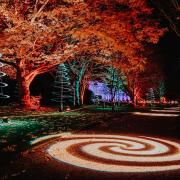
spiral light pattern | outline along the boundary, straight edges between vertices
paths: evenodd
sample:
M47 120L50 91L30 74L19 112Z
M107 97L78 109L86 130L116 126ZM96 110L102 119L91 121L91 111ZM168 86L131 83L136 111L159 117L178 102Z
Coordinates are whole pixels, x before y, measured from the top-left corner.
M9 86L7 84L2 82L2 78L7 75L3 72L1 70L0 73L0 98L9 98L9 96L4 94L3 92L3 88ZM0 67L1 69L4 65L4 64L0 62ZM1 57L1 56L0 55L0 57Z
M54 158L60 161L76 166L90 169L98 171L113 172L153 172L160 171L175 170L180 169L180 144L167 140L156 138L140 136L138 137L131 136L109 135L71 135L62 137L60 141L54 144L48 148L47 152Z

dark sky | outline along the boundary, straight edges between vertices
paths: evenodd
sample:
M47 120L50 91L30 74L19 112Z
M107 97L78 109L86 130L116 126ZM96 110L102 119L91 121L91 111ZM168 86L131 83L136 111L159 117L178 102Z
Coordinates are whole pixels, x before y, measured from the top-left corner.
M167 95L171 98L180 98L180 39L173 31L169 30L160 41L159 44L161 56L161 62L164 73L166 80Z
M179 31L178 24L179 24L178 17L180 18L179 10L178 12L176 8L175 8L170 0L150 0L150 4L154 10L154 15L156 19L160 22L161 26L169 29L167 33L163 36L158 44L157 49L157 54L159 51L159 56L166 80L166 94L169 98L173 99L177 99L177 97L180 101L180 38L171 28L169 22L166 17L169 17L176 27L177 29L175 30ZM164 13L161 13L163 9ZM166 16L163 16L165 12Z

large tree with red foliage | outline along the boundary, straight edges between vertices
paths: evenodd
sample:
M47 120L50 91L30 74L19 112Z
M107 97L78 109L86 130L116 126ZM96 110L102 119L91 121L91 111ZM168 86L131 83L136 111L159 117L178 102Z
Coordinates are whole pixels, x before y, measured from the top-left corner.
M81 3L69 3L65 1L55 8L54 5L55 1L46 0L45 2L36 0L32 2L28 1L23 1L16 0L12 1L4 1L0 6L1 20L4 24L2 28L1 37L1 48L0 50L3 55L1 62L3 62L14 67L17 72L17 80L20 85L20 94L22 102L22 105L27 107L31 106L29 87L32 81L35 77L37 75L48 71L75 54L76 51L81 50L80 46L82 45L78 41L73 39L72 32L75 29L83 28L89 22L85 20L85 15L82 9L86 9L85 4Z
M23 106L30 107L31 103L29 88L30 84L37 75L48 71L60 63L72 58L76 55L88 51L93 57L92 59L108 64L110 63L124 71L137 68L143 69L146 59L143 55L144 45L148 43L157 43L164 30L158 27L158 23L151 17L152 9L147 6L146 0L113 0L90 0L86 1L80 0L64 0L60 1L54 0L35 0L31 1L27 0L5 0L0 3L0 20L1 24L0 29L1 34L0 43L0 52L4 55L0 61L14 67L17 71L16 75L20 86L20 93Z

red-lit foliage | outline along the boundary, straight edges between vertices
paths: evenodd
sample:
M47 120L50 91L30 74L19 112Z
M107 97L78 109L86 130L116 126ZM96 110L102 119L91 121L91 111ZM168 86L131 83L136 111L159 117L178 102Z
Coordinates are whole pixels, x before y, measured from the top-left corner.
M140 101L144 100L145 97L146 99L146 93L147 93L149 88L152 88L156 90L158 87L160 82L164 79L162 70L157 62L153 62L152 60L147 62L145 67L143 71L139 71L133 70L128 72L127 75L128 86L127 88L132 98L134 106Z
M25 0L5 0L0 3L0 20L1 24L0 29L0 51L4 56L0 61L12 66L16 69L17 75L17 79L20 85L20 93L23 106L27 107L31 106L29 87L34 78L39 74L49 71L57 65L69 59L73 59L78 54L86 52L91 55L92 59L106 64L111 64L127 73L135 69L139 71L143 69L147 58L143 57L144 45L147 43L157 43L160 37L164 33L164 29L160 29L157 22L151 17L152 9L148 7L145 0L113 0L89 0L85 1L81 0L65 0L61 1L53 0Z

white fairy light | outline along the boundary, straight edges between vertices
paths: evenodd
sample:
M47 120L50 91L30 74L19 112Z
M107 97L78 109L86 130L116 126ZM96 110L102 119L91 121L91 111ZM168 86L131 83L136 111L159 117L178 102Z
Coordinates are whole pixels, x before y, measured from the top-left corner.
M6 99L10 97L10 96L4 94L3 92L3 88L8 86L8 84L7 83L3 83L2 80L2 78L6 76L6 74L4 72L0 71L0 100L1 98ZM0 70L4 65L4 64L0 62ZM0 58L3 56L0 52Z

